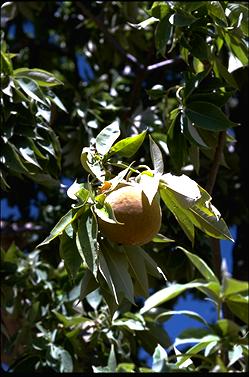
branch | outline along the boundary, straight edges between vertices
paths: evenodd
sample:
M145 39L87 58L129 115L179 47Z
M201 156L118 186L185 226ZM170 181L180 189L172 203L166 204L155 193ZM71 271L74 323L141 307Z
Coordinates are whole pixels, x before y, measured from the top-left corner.
M210 193L208 194L212 195L213 190L218 172L220 163L221 162L222 154L224 148L226 137L226 131L223 131L219 133L218 143L216 149L213 161L213 165L212 165L208 179L207 185L206 186L206 190Z
M131 54L126 52L123 48L108 30L100 19L94 15L93 15L91 11L80 2L76 2L76 5L80 8L84 15L85 15L89 18L95 22L95 23L104 34L106 38L123 57L131 63L139 70L144 70L144 65L140 64L136 58Z
M212 166L211 168L206 187L207 192L211 195L212 195L213 190L216 180L221 160L226 138L226 131L223 131L219 133L219 135L218 142L215 153ZM220 241L215 238L211 238L213 253L213 263L215 272L220 281L221 281L222 276L221 269L221 258Z

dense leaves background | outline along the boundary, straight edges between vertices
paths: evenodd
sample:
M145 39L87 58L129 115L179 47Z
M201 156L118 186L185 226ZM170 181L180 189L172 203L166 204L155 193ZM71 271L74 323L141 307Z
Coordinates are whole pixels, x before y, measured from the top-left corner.
M82 182L87 180L88 172L81 167L82 149L94 144L94 139L104 127L116 122L121 132L121 139L140 134L146 129L161 148L165 170L177 174L186 173L204 188L211 189L218 147L223 145L219 171L213 190L213 203L221 212L228 225L237 225L237 236L233 252L233 278L248 281L247 229L248 225L248 187L246 182L248 153L246 119L248 103L248 7L246 3L216 2L15 2L5 3L2 9L1 101L2 133L1 159L3 196L10 206L17 206L21 215L18 221L10 218L2 221L2 270L4 278L2 306L4 322L3 338L4 358L16 370L92 371L92 365L95 371L133 371L143 367L136 352L141 345L154 357L153 371L167 371L178 367L172 348L167 363L164 349L170 346L168 335L161 330L161 320L152 315L143 315L137 311L144 304L137 300L138 307L124 304L119 318L111 322L106 305L110 297L103 298L98 291L84 298L76 316L74 306L83 295L80 281L87 276L85 266L81 266L69 237L62 239L65 265L69 264L76 279L71 280L61 261L57 238L41 250L33 251L70 207L72 201L66 196L65 178ZM235 363L245 357L239 339L245 335L238 327L246 322L246 314L237 319L230 311L227 320L236 322L217 323L215 331L208 329L196 352L211 344L206 352L208 363L195 359L195 368L225 371L230 368L245 369L245 363ZM169 280L182 284L188 284L199 276L200 272L186 254L173 243L157 243L156 248L151 244L145 246L146 251L158 264ZM209 239L197 230L194 248L173 215L163 205L163 233L183 247L198 254L219 276ZM128 165L135 159L137 163L151 166L150 142L147 136L134 156L120 144L113 151L99 145L98 153L108 153L114 163L121 159ZM230 352L229 360L215 357L219 340L217 336L223 337ZM243 67L236 69L232 74L227 71L230 52L238 59ZM165 287L164 283L153 276L150 282L153 292ZM244 299L237 288L235 280L230 282L242 308ZM165 309L171 310L174 300L166 303L164 292L159 300ZM114 176L121 170L113 165L109 170ZM31 205L38 208L36 217L31 215ZM185 290L180 285L173 298ZM203 289L194 294L203 298ZM70 250L67 260L65 250ZM74 266L69 259L73 255Z

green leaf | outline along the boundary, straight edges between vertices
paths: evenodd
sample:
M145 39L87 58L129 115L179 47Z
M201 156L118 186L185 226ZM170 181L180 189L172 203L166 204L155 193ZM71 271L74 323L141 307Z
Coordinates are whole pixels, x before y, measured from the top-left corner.
M99 257L99 258L98 262L99 270L102 275L104 278L111 292L115 299L115 301L119 306L119 300L115 285L113 278L111 274L107 263L104 255L100 250L98 255Z
M207 347L210 343L215 342L219 342L220 340L220 338L218 336L214 335L207 335L200 339L187 339L179 342L177 338L174 344L175 344L176 347L179 344L190 343L196 341L199 343L197 344L186 351L184 355L181 358L176 364L176 366L180 367L183 363L194 355L198 353Z
M134 372L135 366L135 364L131 363L119 363L116 369L116 372L119 373L130 373Z
M236 81L232 75L227 69L220 61L217 57L214 62L214 70L216 74L216 76L220 77L221 76L230 86L236 88L234 89L239 89Z
M167 311L160 314L156 317L156 320L165 321L166 321L172 317L174 315L184 315L189 317L205 325L206 326L208 326L208 324L206 320L201 316L197 313L192 311L184 310L177 310L179 311L173 310L167 310Z
M128 249L135 254L141 255L141 257L143 257L148 274L157 278L161 280L162 276L165 278L160 269L155 262L144 249L139 246L125 246L126 250Z
M86 296L86 299L89 305L95 310L97 310L102 300L102 295L100 293L100 289L98 288L91 292Z
M223 296L229 298L230 295L232 295L243 292L249 292L249 284L247 281L243 281L231 278L224 277L223 288Z
M226 239L234 241L230 232L225 222L221 216L220 218L220 214L214 206L210 203L206 203L205 207L197 203L190 208L191 213L195 216L192 219L194 225L210 236L220 239Z
M76 213L75 215L72 209L70 209L58 222L55 226L50 233L50 234L44 241L40 243L37 247L38 248L43 245L47 244L51 241L58 236L62 234L66 227L74 221L78 214Z
M163 174L164 170L164 166L162 154L159 147L158 146L150 135L149 134L150 146L150 152L151 158L153 165L154 171L158 173Z
M223 34L224 36L224 38L228 47L231 51L233 55L239 59L244 66L248 65L248 49L246 45L243 41L244 40L240 39L234 35L233 36L233 31L230 33L227 32Z
M196 90L197 90L200 84L203 80L209 73L210 69L206 70L205 70L194 75L194 74L188 75L190 76L186 78L186 83L184 89L184 96L185 102L191 94Z
M122 301L122 296L127 298L130 302L134 304L134 290L132 280L130 275L128 271L128 262L124 253L110 244L106 242L101 244L101 248L105 257L106 262L112 278L113 283L115 287L115 291L119 294L119 301Z
M11 75L13 71L13 68L11 60L9 57L9 54L5 53L2 50L1 53L1 70L7 75Z
M249 303L248 296L244 296L240 294L237 293L233 295L228 295L230 296L226 298L226 303L231 312L237 317L247 324L249 324Z
M185 115L184 112L181 116L181 121L180 121L183 127L183 131L185 136L187 137L190 142L195 144L196 145L201 148L209 148L201 137L196 128Z
M12 143L8 142L1 145L1 153L0 162L2 162L6 167L7 168L14 171L18 173L28 173L28 170L22 162L17 149Z
M99 153L104 156L107 152L108 153L111 147L115 141L120 135L120 130L118 121L117 120L113 122L113 123L106 127L97 135L96 140L96 148L98 152Z
M103 206L99 207L98 205L94 205L94 211L99 218L106 222L116 224L122 224L124 223L120 223L116 218L113 210L110 204L105 202Z
M63 111L67 113L68 112L67 110L59 98L51 91L50 91L48 96L46 97L51 101L58 107Z
M170 16L169 21L171 24L179 27L188 26L192 24L198 20L193 16L190 14L188 14L185 12L178 11L178 12Z
M168 189L160 189L160 195L165 204L174 215L176 219L186 235L188 237L192 244L194 243L194 237L195 233L194 226L192 222L189 218L188 213L186 209L180 207L177 199L172 191Z
M198 127L210 130L215 132L225 130L229 128L237 126L237 124L230 121L220 109L216 106L211 103L199 101L189 103L185 111L185 113L192 123L193 123Z
M81 283L81 287L79 300L82 301L88 294L92 292L98 288L98 284L92 273L88 268L84 273L84 275Z
M120 327L126 329L133 331L131 332L138 331L143 331L145 330L145 326L139 321L138 320L122 318L123 319L119 319L112 321L112 326Z
M171 239L168 238L163 235L158 233L157 235L153 237L152 242L159 243L164 243L175 242L175 240Z
M219 284L219 280L211 269L201 258L196 255L192 253L191 253L182 247L178 246L177 249L182 250L184 253L193 264L203 276L207 281L213 281Z
M15 84L17 82L23 91L30 97L36 101L40 102L45 105L47 105L44 95L38 85L35 81L29 78L16 78L18 79L14 79Z
M76 315L74 316L66 316L60 313L54 309L52 309L52 311L60 322L66 327L75 326L79 324L81 324L87 321L89 321L89 318L81 316Z
M167 44L170 39L172 32L172 26L169 21L168 16L167 16L160 20L160 21L157 25L155 32L155 43L157 51L164 57L165 57L166 47Z
M100 180L100 182L104 182L105 178L105 171L102 164L102 161L96 157L95 153L88 148L89 147L84 147L82 151L80 159L81 159L81 163L84 169L89 173Z
M44 70L36 68L32 69L24 68L20 68L13 71L13 75L14 77L29 78L34 80L37 82L39 86L43 86L47 87L59 85L63 84L60 80L56 79L54 75Z
M158 18L152 17L149 18L137 24L134 24L129 22L129 25L133 27L134 28L139 29L137 30L145 29L150 25L154 23L159 21Z
M236 341L238 338L240 330L240 327L236 323L231 320L225 319L221 319L217 321L214 326L213 326L217 333L219 335L222 337L227 337L232 338Z
M177 112L169 128L167 135L167 144L172 162L176 169L179 171L185 163L187 158L187 141L185 137L181 128L180 119L180 113L178 109L177 108ZM171 114L172 116L172 111Z
M60 236L60 255L62 259L64 259L65 266L67 270L74 280L76 276L82 262L81 255L80 257L76 244L75 234L73 238L69 237L66 232L62 232L64 233Z
M137 292L138 290L142 296L148 297L148 279L145 262L143 254L140 251L136 252L137 251L132 248L128 246L123 246L122 249L123 250L128 262L131 273L135 281L134 283L135 287L135 290L137 286Z
M118 153L121 157L125 157L129 158L133 156L135 154L142 144L146 135L147 131L143 131L142 133L134 136L128 137L119 141L115 144L113 145L109 151L108 156L109 157L114 154Z
M83 213L80 218L78 224L78 230L76 236L76 242L79 253L83 260L87 265L90 270L96 278L97 274L97 255L98 245L97 238L98 226L95 214L89 211Z
M114 346L112 343L111 348L111 349L108 359L108 365L107 365L110 371L111 372L115 372L117 364L115 353Z
M141 186L142 190L146 196L148 200L149 203L151 204L156 195L158 191L160 176L156 174L157 175L151 176L146 174L146 172L144 172L140 175L139 180L139 185Z
M153 354L152 367L153 371L161 373L165 364L168 360L168 356L167 353L163 347L159 344L158 344Z
M147 299L144 304L144 305L140 310L140 314L145 314L143 313L147 312L153 308L166 302L179 295L188 289L195 288L204 287L208 287L208 283L196 280L192 282L184 284L173 284L169 286L158 291Z
M148 12L148 14L156 18L161 20L162 19L169 13L170 9L168 4L164 2L160 1L154 1L152 5Z
M227 21L225 13L221 4L220 1L210 1L207 6L208 11L209 15L214 16L222 21L223 21L224 25L228 26L227 25Z

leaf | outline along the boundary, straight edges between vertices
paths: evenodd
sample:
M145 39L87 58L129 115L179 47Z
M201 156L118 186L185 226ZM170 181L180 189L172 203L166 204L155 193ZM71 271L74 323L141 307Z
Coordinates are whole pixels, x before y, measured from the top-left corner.
M119 300L116 289L113 279L109 270L109 268L103 253L100 250L99 252L99 259L98 264L100 272L104 278L111 292L115 299L115 301L119 306ZM108 301L107 302L108 304Z
M249 304L248 296L243 296L240 294L236 293L236 294L230 296L226 298L226 303L231 312L245 323L248 325L249 323L249 312L248 308L249 308L248 304Z
M233 339L235 342L238 338L240 330L240 327L236 323L231 320L227 319L220 319L215 323L214 328L218 335L219 335L224 338L225 337L229 337L231 341Z
M128 262L131 273L131 274L135 280L135 285L136 283L142 295L146 297L148 296L148 279L145 262L143 254L139 252L128 246L123 246L122 249L123 250Z
M97 159L95 153L91 151L89 147L84 147L81 154L80 160L83 167L88 173L92 174L92 175L100 180L100 182L104 182L105 180L105 171L103 167L102 162L101 160Z
M168 188L174 192L174 194L180 194L177 197L179 201L184 208L189 208L201 198L201 192L198 184L193 180L184 174L180 175L181 176L174 175L170 173L165 173L167 174L162 175L160 179L161 187L164 188Z
M218 107L211 103L199 101L189 103L185 111L185 113L192 123L193 123L198 127L210 130L215 132L225 130L229 128L237 126L237 124L230 121L225 115Z
M142 190L146 196L150 205L152 204L152 202L156 195L158 191L160 176L157 175L151 176L147 174L146 175L146 171L140 174L139 185L141 186Z
M99 154L103 155L103 156L108 152L115 141L120 135L120 132L119 123L116 119L113 123L106 127L97 135L96 140L96 148Z
M141 323L142 322L137 320L131 319L127 319L123 318L125 319L116 320L112 321L112 326L114 326L123 328L133 331L131 332L138 331L143 331L145 330L145 326Z
M128 137L119 141L111 147L109 151L108 156L109 157L112 155L117 153L122 157L130 158L131 157L135 154L142 144L146 135L147 131L143 131L143 132L139 134L134 136Z
M13 75L14 77L29 78L35 80L38 84L40 86L49 87L63 84L60 80L56 79L54 75L49 72L46 71L38 68L31 69L25 68L19 68L13 71Z
M186 235L188 237L192 244L194 243L194 237L195 233L194 226L192 222L189 218L188 213L186 209L180 207L176 198L171 190L167 189L160 189L160 195L165 204L174 215L176 219Z
M164 170L164 166L162 154L159 147L158 146L150 135L149 134L150 146L150 153L153 165L154 170L158 173L163 174Z
M191 253L182 247L178 246L177 245L177 249L182 250L187 257L203 276L207 281L213 281L219 284L219 280L211 269L201 258L196 255L192 253Z
M98 226L96 218L94 214L89 211L82 214L79 220L78 226L78 230L76 236L76 242L79 253L95 277L96 279L97 273L97 255L98 245L97 238Z
M180 122L180 113L177 108L177 110L176 114L171 114L174 118L172 121L168 130L167 137L167 146L169 150L173 165L175 166L176 170L180 171L180 170L185 163L187 158L187 154L188 148L187 141L183 133Z
M228 26L227 25L227 21L225 13L221 4L220 1L210 1L207 7L209 15L214 16L222 21L223 21L224 25Z
M81 316L66 316L60 313L54 309L52 309L53 314L55 315L60 322L64 324L65 327L75 326L76 325L81 324L87 321L89 321L89 318Z
M228 355L229 361L228 368L239 360L243 358L243 350L241 346L236 344L234 346L233 344L233 349L230 351L228 351Z
M190 207L190 211L194 214L194 218L192 220L195 226L197 227L207 234L213 237L220 239L226 239L230 240L234 242L231 234L224 220L220 216L219 212L217 210L212 204L208 204L206 207L198 205L198 203Z
M115 353L114 346L112 343L111 348L111 349L108 359L108 365L107 365L110 371L111 372L115 372L117 364Z
M27 162L32 164L39 168L40 171L42 169L36 158L34 151L28 146L25 146L25 143L16 143L16 147L18 148L19 152L23 158Z
M232 278L229 278L225 277L223 283L223 293L224 297L229 298L230 295L232 295L243 292L248 292L249 290L249 284L247 281L243 281Z
M16 147L11 143L7 141L7 143L2 144L1 149L1 154L0 161L9 169L14 171L18 173L28 173L28 170L23 163L19 155Z
M192 24L198 20L193 16L190 14L186 14L188 13L178 11L178 13L176 13L170 16L169 21L171 24L179 27L188 26Z
M125 246L126 251L128 248L130 252L136 254L141 255L141 258L143 258L145 263L146 269L148 273L149 274L155 277L160 279L163 276L160 271L156 263L155 262L148 254L144 249L139 246Z
M62 234L66 227L73 222L75 218L74 219L73 211L71 208L58 222L54 227L47 238L37 246L37 248L41 247L43 245L47 244L51 241L58 236Z
M181 117L181 123L183 128L183 132L190 142L195 144L196 145L201 148L209 148L209 147L204 141L201 137L196 128L185 115L186 114L182 114Z
M84 273L83 278L81 282L81 287L79 300L82 301L88 294L92 292L98 288L98 284L92 273L88 268Z
M172 310L167 310L167 311L160 314L156 317L156 320L165 321L174 315L185 315L205 325L206 326L208 326L208 324L206 320L201 316L197 313L192 311L184 310L178 310L180 311Z
M208 74L210 70L205 70L203 71L198 73L194 75L195 74L193 74L186 79L186 83L184 89L184 95L185 101L188 99L195 90L197 90L200 84L203 80Z
M180 344L189 343L196 341L199 343L197 344L186 351L185 353L181 358L176 364L177 367L179 367L187 360L194 355L198 353L207 347L210 343L215 342L219 342L220 340L219 336L213 335L207 335L200 339L193 339L179 340L179 342L177 337L175 343L175 347L176 346Z
M37 83L33 80L29 78L16 78L18 79L14 79L15 84L17 82L23 91L30 97L36 101L37 101L45 105L47 104L45 100L45 98L42 92Z
M96 289L88 294L86 297L86 299L89 305L95 310L97 310L102 300L102 296L99 291L99 288Z
M166 48L166 46L171 36L172 32L172 26L169 21L168 16L167 16L160 20L160 21L157 25L155 32L155 43L157 51L163 56L165 56Z
M106 202L105 201L104 205L99 208L99 206L98 205L94 205L94 211L99 218L104 221L109 223L118 224L123 224L118 221L115 216L112 208L110 204Z
M69 273L73 279L75 279L78 271L82 262L81 256L80 256L76 245L76 241L75 236L72 238L68 236L66 232L62 232L64 233L60 236L60 255L63 260L64 258L65 266L66 268Z
M157 235L153 237L152 242L159 243L164 243L175 242L175 240L171 239L168 238L163 235L158 233Z
M139 29L137 30L145 29L150 25L154 23L159 21L158 18L152 17L149 18L137 24L135 24L128 22L128 24L134 28Z
M238 85L232 74L228 71L226 67L222 64L218 58L216 58L214 63L214 68L218 74L217 76L219 77L220 76L232 87L233 87L238 90Z
M162 19L169 13L170 9L169 5L167 3L160 1L154 1L150 9L147 11L151 16L156 17L156 18L161 20Z
M134 290L132 280L130 275L128 271L128 263L124 253L119 251L119 250L112 247L110 243L102 243L101 248L104 254L105 258L116 291L119 295L119 297L126 297L130 302L134 304Z
M163 347L159 344L158 344L153 354L152 367L152 368L154 372L158 372L160 373L163 369L165 362L169 361L168 360L168 356L167 353Z
M166 302L179 295L186 290L192 288L207 287L209 283L202 282L197 280L192 282L184 284L173 284L169 286L158 291L147 299L144 304L144 305L140 310L140 314L145 314L143 313L147 312L153 308Z

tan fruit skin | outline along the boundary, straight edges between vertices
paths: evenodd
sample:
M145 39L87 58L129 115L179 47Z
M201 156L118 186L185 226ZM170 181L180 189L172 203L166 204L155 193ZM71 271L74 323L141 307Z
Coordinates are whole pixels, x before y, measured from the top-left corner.
M109 239L114 242L125 245L143 245L151 241L154 236L159 232L161 225L161 210L159 202L156 197L155 197L150 205L146 196L142 191L140 186L138 184L134 186L124 186L115 190L106 196L106 202L112 206L116 219L123 224L113 224L106 222L99 218L99 227L101 232Z

